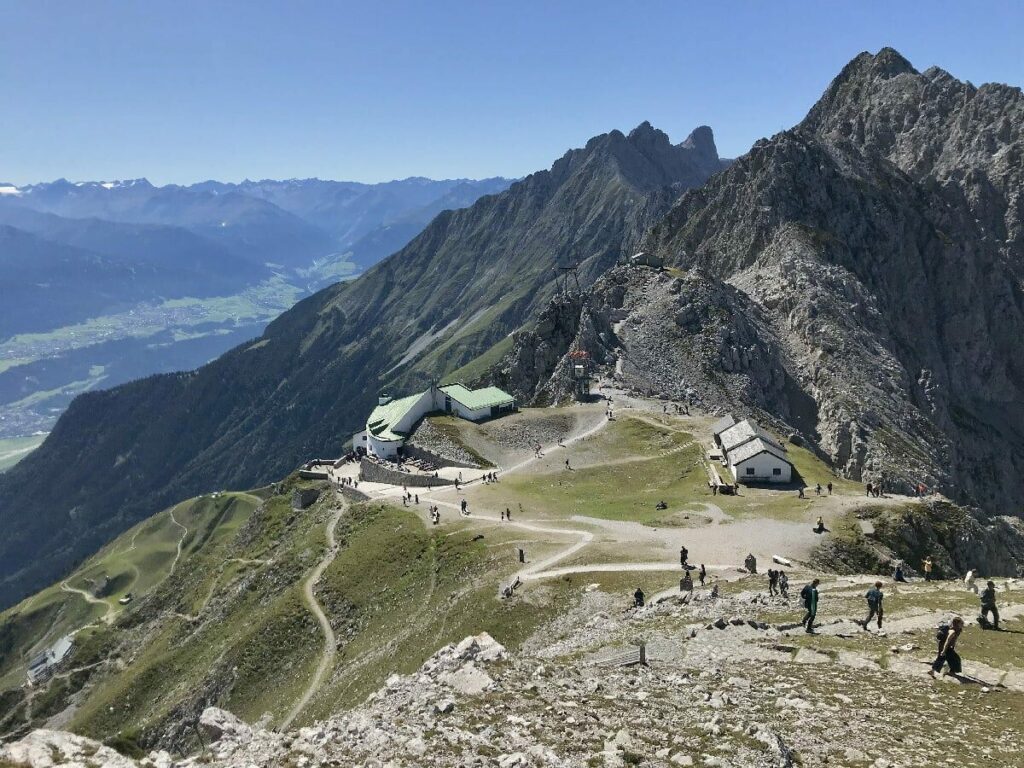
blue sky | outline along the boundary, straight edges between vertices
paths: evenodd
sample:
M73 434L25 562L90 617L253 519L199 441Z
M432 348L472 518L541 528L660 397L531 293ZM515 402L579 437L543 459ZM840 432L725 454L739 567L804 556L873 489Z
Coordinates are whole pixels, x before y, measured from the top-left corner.
M712 125L722 155L741 155L755 140L797 123L843 65L858 52L893 45L920 70L937 64L963 80L1024 85L1024 3L1018 2L600 2L446 2L386 3L302 2L0 0L0 180L19 184L62 177L74 180L147 177L156 183L314 176L372 181L411 176L518 176L547 166L567 149L614 128L626 130L647 119L679 142L698 124Z

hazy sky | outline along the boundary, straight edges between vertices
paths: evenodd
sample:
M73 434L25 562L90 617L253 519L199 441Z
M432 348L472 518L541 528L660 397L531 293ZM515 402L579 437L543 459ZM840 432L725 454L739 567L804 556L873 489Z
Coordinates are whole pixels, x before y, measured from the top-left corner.
M698 124L712 125L722 155L739 156L756 140L796 123L846 62L859 52L892 44L920 70L937 64L963 80L1024 85L1024 2L782 2L624 2L529 0L510 2L245 2L137 0L0 0L0 182L23 183L65 177L73 180L147 177L156 183L314 176L372 181L411 176L518 176L550 165L563 152L597 134L649 120L679 142Z

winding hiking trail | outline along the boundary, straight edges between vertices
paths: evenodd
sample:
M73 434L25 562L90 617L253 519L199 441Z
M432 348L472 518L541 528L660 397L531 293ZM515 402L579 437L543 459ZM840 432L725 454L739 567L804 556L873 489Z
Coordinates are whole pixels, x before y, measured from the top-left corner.
M171 564L167 577L173 574L181 556L184 541L188 534L188 529L175 518L174 513L174 508L172 507L168 512L171 520L174 524L182 529L183 533L177 544L175 557Z
M79 595L88 603L104 606L106 613L99 619L109 624L112 620L112 615L114 612L114 608L111 604L104 600L97 598L88 591L73 587L71 587L66 580L61 582L60 587L62 591Z
M338 552L335 536L335 528L343 514L347 509L347 505L343 500L328 522L325 531L328 547L324 556L307 578L303 586L303 599L309 609L317 619L324 636L324 649L317 667L304 693L292 708L277 730L282 731L286 730L306 706L319 689L326 674L333 663L337 649L337 643L334 631L322 607L318 602L314 594L314 588L324 572L334 560Z

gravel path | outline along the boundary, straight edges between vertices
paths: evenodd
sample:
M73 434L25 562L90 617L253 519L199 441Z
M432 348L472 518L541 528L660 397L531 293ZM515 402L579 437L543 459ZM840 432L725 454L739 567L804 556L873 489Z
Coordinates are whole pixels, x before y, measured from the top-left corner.
M321 686L324 677L333 664L337 646L335 634L325 613L314 594L314 588L324 572L334 560L338 552L335 536L335 528L347 506L343 501L341 506L336 510L328 522L325 531L328 547L325 555L307 578L303 586L303 599L309 609L317 619L324 637L324 649L317 667L310 682L305 691L281 724L279 730L286 730L306 706Z

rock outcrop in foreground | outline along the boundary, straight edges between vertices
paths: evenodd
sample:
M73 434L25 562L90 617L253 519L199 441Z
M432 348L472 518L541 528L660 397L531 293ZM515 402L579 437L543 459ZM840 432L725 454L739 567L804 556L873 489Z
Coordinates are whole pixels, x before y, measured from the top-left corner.
M660 593L647 608L623 610L621 597L592 584L516 653L510 653L486 632L440 649L413 675L394 675L359 707L295 731L280 733L247 724L219 708L206 708L198 722L205 748L182 760L160 750L136 762L111 753L96 742L51 731L38 731L0 751L0 760L35 767L109 765L119 768L279 767L362 766L372 767L469 766L580 768L587 766L716 766L720 768L780 768L830 765L887 767L936 764L952 753L984 755L998 765L1010 765L1024 745L1016 712L1024 687L1024 670L998 659L1013 657L1020 632L990 633L971 626L961 640L965 677L937 683L924 674L933 649L935 625L957 610L968 617L978 598L955 583L917 583L888 587L886 628L867 632L858 623L868 576L823 583L817 636L807 636L796 620L797 598L767 597L760 577L749 577L691 594ZM1005 628L1016 629L1024 612L1020 581L999 581L998 590ZM645 642L649 666L618 666L619 661L640 641ZM910 711L924 716L908 726Z

